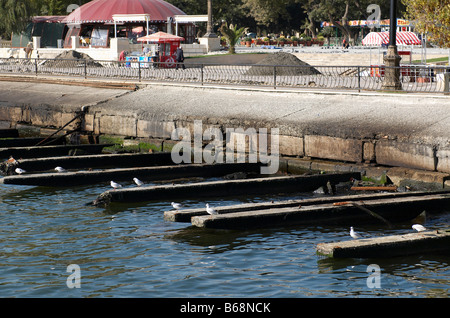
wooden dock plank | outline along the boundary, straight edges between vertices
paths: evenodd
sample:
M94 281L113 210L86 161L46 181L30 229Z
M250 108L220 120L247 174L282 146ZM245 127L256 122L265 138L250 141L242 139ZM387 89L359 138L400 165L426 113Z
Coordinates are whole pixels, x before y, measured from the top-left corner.
M316 247L317 254L324 256L336 258L379 258L401 256L447 251L450 251L450 230L441 230L439 231L428 231L417 233L410 233L402 235L394 235L363 239L351 240L329 243L319 243Z
M58 156L69 155L69 151L78 149L91 154L96 154L100 153L104 147L112 146L115 144L83 144L81 145L66 145L44 146L22 147L18 147L0 148L0 158L4 158L6 159L12 156L15 158L34 158L41 157Z
M68 170L73 169L106 168L120 168L152 166L163 165L174 165L170 152L162 152L160 153L136 153L114 154L78 155L80 156L62 156L38 158L18 159L20 167L29 172L53 170L56 166L60 166Z
M344 224L351 225L369 223L379 223L380 220L363 211L359 208L351 204L343 205L336 205L328 203L309 206L305 206L282 208L278 208L221 214L212 216L211 215L193 216L191 220L192 225L204 228L213 228L230 229L237 228L242 229L273 226L288 225L300 225L313 224L317 225L336 224ZM435 195L414 197L388 198L366 201L358 201L358 204L378 214L391 222L399 222L412 219L416 217L424 210L429 212L446 210L446 206L450 203L450 195L439 194Z
M341 173L303 176L290 176L259 178L203 182L149 187L134 189L121 189L104 192L96 199L96 204L104 205L113 202L131 202L161 200L174 200L194 198L221 197L226 197L244 195L258 195L288 193L297 193L315 190L319 187L325 185L328 181L336 183L360 177L360 173L348 172L350 173Z
M221 214L259 210L286 208L288 207L309 206L319 204L331 204L342 205L352 201L373 200L387 198L395 198L416 196L416 197L434 194L450 194L450 190L443 190L434 192L424 191L379 193L347 195L307 198L295 200L288 200L267 202L255 203L249 203L215 207L217 211ZM191 217L203 215L207 215L205 208L195 208L191 209L185 208L186 209L164 211L164 217L167 221L180 222L191 222Z
M205 165L197 164L179 165L163 166L108 169L102 170L55 173L42 173L26 175L26 174L21 175L7 176L0 179L0 183L9 184L45 186L52 186L50 187L89 184L100 182L119 181L131 181L135 176L143 181L168 180L180 178L199 177L217 177L222 176L236 172L251 172L255 173L259 172L260 164L240 163L234 164L219 164ZM125 192L130 189L124 189Z

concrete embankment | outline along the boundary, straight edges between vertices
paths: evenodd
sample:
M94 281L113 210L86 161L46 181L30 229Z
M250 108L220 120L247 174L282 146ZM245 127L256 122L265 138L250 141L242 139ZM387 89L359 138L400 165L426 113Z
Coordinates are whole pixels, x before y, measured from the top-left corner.
M110 88L89 87L84 80L82 86L32 82L2 82L0 90L0 120L13 126L22 123L43 127L61 127L77 115L83 105L86 112L83 121L83 128L95 134L111 134L152 140L156 143L163 141L170 142L172 131L176 128L186 128L193 132L193 120L201 120L203 130L212 127L219 128L225 136L226 128L262 128L279 128L280 155L284 156L331 160L369 167L375 165L415 170L401 172L407 177L414 175L416 179L425 178L431 173L433 179L438 175L438 187L444 187L450 174L450 137L447 132L450 125L450 97L443 95L426 95L395 93L361 93L326 91L285 91L265 89L202 87L140 83L140 89L134 91L129 89L129 81L122 90L116 81Z

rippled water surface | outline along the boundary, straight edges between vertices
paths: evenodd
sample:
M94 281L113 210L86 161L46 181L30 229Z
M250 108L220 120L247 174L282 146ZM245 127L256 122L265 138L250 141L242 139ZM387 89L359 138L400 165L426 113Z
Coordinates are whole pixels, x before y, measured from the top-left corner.
M115 204L106 209L85 205L110 187L106 184L72 188L55 188L0 185L0 237L1 251L0 274L0 297L284 297L449 297L450 255L431 255L385 259L358 259L336 260L321 258L315 254L316 244L349 239L348 227L307 227L303 226L242 231L238 230L208 230L195 228L186 223L174 223L163 220L163 212L171 208L170 202L148 202L140 204ZM377 226L358 228L359 232L374 236L412 232L409 223L390 230ZM209 200L213 206L281 199L275 196L262 198L238 198L231 200ZM376 264L381 268L380 288L369 288L367 282L370 275L367 271L369 264ZM77 264L81 270L80 288L68 288L67 281L71 273L66 270L70 264ZM449 213L429 219L426 226L433 228L448 226ZM184 201L187 207L204 207L205 201Z

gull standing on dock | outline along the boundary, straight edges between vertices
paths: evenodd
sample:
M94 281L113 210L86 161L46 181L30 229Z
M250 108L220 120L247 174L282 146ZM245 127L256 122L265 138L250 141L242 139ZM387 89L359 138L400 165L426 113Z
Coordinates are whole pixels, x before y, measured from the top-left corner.
M182 204L173 202L171 204L174 209L178 210L182 208L183 206Z
M418 232L426 231L426 228L423 226L419 224L416 224L412 225L412 228Z
M350 227L350 236L355 239L357 239L361 238L361 234L360 236L359 234L355 232L353 227Z
M113 181L110 182L111 187L115 188L114 189L114 190L118 188L122 188L122 185L119 184Z
M59 166L56 166L54 170L58 171L56 172L62 172L60 173L64 172L68 171L63 168Z
M213 215L217 215L218 213L214 208L210 207L208 203L206 205L206 210L208 214Z
M133 180L137 185L139 187L145 184L143 183L145 182L143 182L137 178L133 178Z
M20 175L21 174L25 173L26 171L25 170L20 168L16 168L15 171L16 173Z

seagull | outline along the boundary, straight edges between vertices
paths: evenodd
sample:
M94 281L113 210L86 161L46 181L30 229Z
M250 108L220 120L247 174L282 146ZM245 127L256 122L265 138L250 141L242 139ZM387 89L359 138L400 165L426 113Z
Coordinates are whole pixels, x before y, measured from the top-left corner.
M16 173L20 175L21 174L25 173L26 171L25 170L20 168L16 168L15 171Z
M355 239L361 238L361 235L360 235L354 231L353 227L350 227L350 236Z
M172 202L171 204L174 209L178 210L183 207L183 205L179 203Z
M426 231L426 228L423 226L419 224L416 224L412 225L412 228L418 232Z
M56 170L58 172L65 172L68 171L63 168L59 166L58 166L53 170Z
M208 203L206 205L206 210L208 214L213 215L217 215L218 213L214 208L210 207Z
M133 180L137 185L139 187L145 184L143 183L145 182L143 182L137 178L133 178Z
M122 185L119 184L113 181L110 182L111 187L115 188L114 189L114 190L118 188L122 188Z

